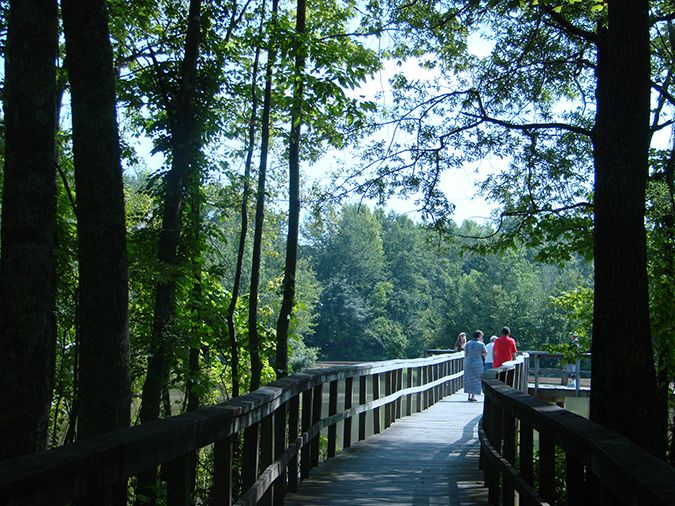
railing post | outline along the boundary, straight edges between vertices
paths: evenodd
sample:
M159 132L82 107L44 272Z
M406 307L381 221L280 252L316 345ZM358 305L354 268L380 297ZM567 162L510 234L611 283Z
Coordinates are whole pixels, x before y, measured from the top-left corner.
M500 474L497 468L493 466L488 458L486 456L482 459L485 478L485 484L488 488L488 503L496 505L499 501L499 492ZM486 393L484 408L484 415L482 420L483 430L489 443L495 448L495 442L497 438L495 434L495 406L490 397ZM484 453L488 450L482 449Z
M431 380L432 382L438 379L438 372L439 374L438 364L431 364ZM432 401L431 405L436 404L439 398L439 388L440 387L436 386L432 388Z
M440 362L437 367L437 376L439 380L443 379L445 376L445 362ZM439 401L443 399L446 395L445 390L445 383L443 382L438 385L438 396L437 400Z
M429 370L429 366L423 366L423 379L422 383L425 387L423 394L423 403L422 410L426 410L430 405L430 398L431 394L426 386L428 385L429 381L430 372Z
M394 371L390 371L390 394L395 394L397 390L397 370L392 370ZM388 408L390 412L390 420L389 427L396 421L396 401L393 401L388 404Z
M352 408L353 402L353 377L347 377L345 380L344 405L344 410L346 411ZM343 427L343 448L348 448L351 446L352 432L352 417L349 417L344 420Z
M444 361L439 364L439 379L443 379L444 381L447 376L446 367L447 363ZM447 396L447 382L443 381L439 387L439 401Z
M430 381L433 382L438 378L438 364L432 364L430 367ZM432 395L431 399L432 399L431 405L435 405L437 403L439 390L438 386L434 386L431 391Z
M328 415L331 416L337 413L338 383L339 381L335 380L329 383L329 406ZM328 427L328 438L327 457L332 458L336 456L337 434L337 424L333 424Z
M312 427L321 421L322 416L323 394L322 396L323 388L323 384L319 384L314 387L313 392L312 415ZM318 467L320 448L320 433L318 433L312 440L311 445L310 468Z
M288 417L288 439L289 443L294 441L298 437L299 433L300 400L298 395L296 395L289 400ZM297 492L298 481L299 461L297 454L291 458L288 467L288 492Z
M400 368L396 370L396 383L395 392L399 392L402 388L403 376L403 370L404 369ZM400 396L395 403L395 415L394 420L400 419L402 411L402 400Z
M540 488L539 493L543 499L552 504L555 502L555 444L547 437L541 433L539 435L539 484Z
M190 503L190 498L191 494L189 464L190 460L186 454L166 463L162 467L162 473L167 485L167 506L188 506Z
M587 504L595 506L603 506L613 504L611 501L607 500L611 496L608 492L606 487L595 474L589 472L586 477L588 498L587 499Z
M384 429L391 427L394 410L394 402L389 402L385 405L384 414ZM391 395L393 392L393 371L389 371L385 373L385 397Z
M462 365L461 360L455 359L453 354L452 366L453 364L453 375L461 372L460 366ZM453 387L452 392L453 394L459 391L461 385L462 377L460 376L453 380Z
M236 435L232 435L214 443L214 457L213 485L211 493L213 504L232 504L233 500L233 489L232 474L234 455L234 443L236 439Z
M523 358L523 363L522 386L521 390L525 393L529 393L529 365L530 359L529 354Z
M274 439L273 420L274 414L271 414L262 419L260 426L260 470L265 470L274 460ZM261 499L259 503L264 506L268 506L272 504L272 494L271 490L268 490Z
M372 374L373 401L380 399L380 387L379 374ZM380 408L373 408L373 428L374 434L379 434L381 430L380 429Z
M368 376L361 376L359 379L359 405L367 404L367 382ZM359 414L358 440L360 441L365 439L366 435L367 423L367 412L363 412Z
M534 486L534 452L533 429L529 426L520 421L520 443L519 447L520 465L519 473L530 486Z
M506 412L503 412L503 457L515 467L516 443L516 420L512 415ZM510 480L504 479L503 488L503 497L502 506L514 506L515 490Z
M522 375L523 369L522 364L517 363L513 371L514 376L513 380L513 384L512 387L518 390L522 390Z
M312 408L313 404L312 400L313 394L313 390L309 389L302 393L302 410L301 414L302 418L301 423L302 424L301 429L302 433L306 433L312 426ZM301 449L300 471L302 479L306 479L309 477L311 468L311 441L308 441Z
M540 356L537 352L537 354L535 354L535 363L534 372L535 396L539 396L539 384L540 362Z
M259 461L259 423L255 423L244 430L244 436L242 462L242 494L247 490L253 486L258 477Z
M431 387L427 391L428 393L427 404L425 408L426 410L435 404L435 387ZM435 371L433 365L429 365L427 369L427 384L431 384L435 377Z
M509 369L506 373L505 383L509 386L514 387L515 371L515 369Z
M439 400L445 398L447 394L447 382L443 381L439 387ZM446 362L444 361L439 363L439 379L444 379L447 377L446 370Z
M428 395L427 402L425 408L426 409L434 405L436 401L435 402L436 389L435 387L431 387L427 389ZM429 365L427 369L427 374L426 383L431 384L435 377L435 365Z
M567 505L578 505L591 504L586 502L588 498L585 483L585 478L584 465L576 460L567 453L565 459L565 476L567 499Z
M492 413L491 428L492 438L490 442L496 452L500 454L502 453L503 430L503 410L493 403L492 408ZM497 497L502 496L503 490L499 490L497 486ZM499 477L502 473L498 470L495 474ZM496 500L493 504L499 504Z
M415 371L416 373L416 386L421 387L423 383L423 374L424 366L418 366ZM422 409L423 395L421 391L416 394L416 400L415 409L417 413L421 412L423 408Z
M287 416L288 404L284 403L274 412L274 460L280 458L288 446L288 441L287 432L288 428L287 423ZM286 467L281 472L280 476L276 479L273 488L273 504L276 506L282 506L284 502L284 498L286 493ZM289 430L289 435L291 434ZM297 432L297 423L296 430Z
M412 413L412 395L408 393L405 397L405 416L410 416ZM406 389L412 388L412 378L413 368L406 368Z

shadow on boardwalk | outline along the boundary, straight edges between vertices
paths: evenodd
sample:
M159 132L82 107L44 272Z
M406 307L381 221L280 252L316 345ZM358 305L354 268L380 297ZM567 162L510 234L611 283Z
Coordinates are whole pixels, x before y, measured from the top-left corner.
M480 402L468 403L464 393L458 393L444 399L424 412L400 419L385 431L358 443L313 470L310 478L301 483L298 492L287 496L285 502L286 506L379 505L395 506L458 505L487 505L487 489L483 488L482 473L478 470L480 446L477 437L477 429L483 407L483 396L479 396Z

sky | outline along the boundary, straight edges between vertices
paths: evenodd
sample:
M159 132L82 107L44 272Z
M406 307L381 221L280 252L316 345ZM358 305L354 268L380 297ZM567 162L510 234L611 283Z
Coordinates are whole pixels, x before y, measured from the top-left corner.
M481 165L472 167L466 166L458 170L450 170L443 173L440 186L450 203L455 204L455 212L452 219L459 225L465 220L469 219L481 224L489 218L494 207L481 198L476 196L476 184L480 183L488 174L497 170L487 159ZM322 184L328 184L331 178L326 174L335 164L348 162L353 154L345 152L345 153L327 155L325 160L305 170L304 174L307 179L308 184L315 182ZM405 214L415 221L420 218L414 202L415 197L406 200L400 199L391 199L385 209L394 211L401 214Z

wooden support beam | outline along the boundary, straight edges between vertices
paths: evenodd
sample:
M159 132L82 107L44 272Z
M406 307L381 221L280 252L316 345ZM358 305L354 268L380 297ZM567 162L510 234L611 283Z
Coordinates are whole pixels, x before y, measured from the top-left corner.
M353 378L345 378L344 406L345 411L349 410L352 406L353 402ZM348 448L351 446L352 434L352 417L344 419L343 430L343 448Z
M338 381L337 380L330 382L329 389L329 398L328 415L332 416L337 413L338 393ZM332 458L336 455L337 437L337 424L333 424L328 427L328 440L327 457Z

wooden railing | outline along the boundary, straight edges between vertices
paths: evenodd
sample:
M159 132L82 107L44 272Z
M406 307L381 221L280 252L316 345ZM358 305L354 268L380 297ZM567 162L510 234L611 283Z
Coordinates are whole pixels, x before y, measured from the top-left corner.
M675 468L656 458L622 436L580 416L526 394L520 384L511 382L520 376L518 370L524 368L524 356L515 361L507 363L501 368L485 374L483 384L485 395L484 414L479 432L481 443L481 463L489 493L489 504L513 505L518 494L520 505L566 504L571 505L675 505ZM538 452L534 449L538 437Z
M575 386L575 393L576 397L580 397L581 385L581 378L583 373L590 377L590 372L581 369L581 360L577 360L573 365L573 369L568 370L562 365L559 369L541 368L541 360L551 358L560 360L562 363L563 353L551 353L543 351L529 351L528 354L530 357L530 374L534 379L534 396L539 395L540 381L540 377L544 374L553 373L557 376L561 376L561 386L567 386L567 376L572 374L576 377ZM581 354L582 359L590 360L592 354L588 353Z
M445 354L415 360L383 362L331 368L296 374L224 403L178 416L121 430L47 451L0 463L0 505L62 505L83 499L89 504L126 504L126 494L128 479L161 467L162 480L166 482L166 504L182 506L191 504L191 481L195 452L208 446L213 453L212 484L209 494L211 504L236 505L281 504L287 491L295 491L299 480L306 478L320 460L320 435L323 430L327 438L326 458L336 455L338 438L338 423L342 421L341 444L345 448L351 445L353 432L360 441L367 436L367 423L375 433L390 426L397 418L428 408L443 397L458 390L463 382L463 354ZM235 442L243 440L241 463L235 461Z

